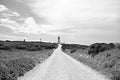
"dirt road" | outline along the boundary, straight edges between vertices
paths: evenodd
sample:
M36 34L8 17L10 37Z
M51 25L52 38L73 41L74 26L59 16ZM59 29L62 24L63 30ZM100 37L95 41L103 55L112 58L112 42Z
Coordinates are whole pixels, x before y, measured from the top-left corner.
M61 45L59 45L59 46L49 58L41 64L38 65L32 70L27 73L22 77L17 80L107 80L109 79L105 79L103 75L101 75L95 71L81 63L77 61L61 51Z

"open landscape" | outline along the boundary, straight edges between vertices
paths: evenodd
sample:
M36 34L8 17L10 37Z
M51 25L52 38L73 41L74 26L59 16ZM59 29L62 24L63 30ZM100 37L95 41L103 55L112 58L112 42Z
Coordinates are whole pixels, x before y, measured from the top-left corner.
M120 44L118 43L95 43L93 44L92 44L88 46L80 45L76 44L72 45L74 44L63 44L63 51L72 57L83 63L88 66L95 70L96 70L101 73L105 75L111 79L112 80L120 80Z
M32 69L39 63L40 63L50 56L55 48L57 48L57 44L53 43L37 42L31 42L15 41L1 41L0 44L0 80L17 80L18 77L22 76L28 71Z
M36 42L32 42L14 41L1 41L0 44L0 80L17 80L18 77L22 76L27 72L33 69L36 65L41 63L47 59L53 52L57 47L58 45L55 43ZM90 45L89 45L71 44L62 44L62 48L63 52L64 52L72 57L77 60L97 71L101 73L102 74L106 75L108 77L112 80L120 80L120 44L118 43L108 43L110 44L104 43L95 43Z
M120 0L0 0L0 80L120 80Z

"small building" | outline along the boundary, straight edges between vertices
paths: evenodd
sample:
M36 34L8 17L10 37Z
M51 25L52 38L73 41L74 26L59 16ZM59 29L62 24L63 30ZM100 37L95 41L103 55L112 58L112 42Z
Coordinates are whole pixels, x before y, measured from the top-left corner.
M60 44L61 43L60 38L60 36L58 36L58 44Z

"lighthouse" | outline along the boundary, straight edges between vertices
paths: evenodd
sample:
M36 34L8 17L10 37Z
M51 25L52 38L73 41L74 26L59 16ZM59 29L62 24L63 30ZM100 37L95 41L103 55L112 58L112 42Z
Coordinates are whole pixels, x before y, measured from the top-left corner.
M58 44L60 44L60 36L58 36Z

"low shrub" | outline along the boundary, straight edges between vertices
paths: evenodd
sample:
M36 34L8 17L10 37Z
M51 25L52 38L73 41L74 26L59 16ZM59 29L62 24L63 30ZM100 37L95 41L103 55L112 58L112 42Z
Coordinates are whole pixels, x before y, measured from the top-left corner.
M116 43L115 46L116 48L120 49L120 43Z
M56 43L52 43L38 42L29 42L17 41L3 42L5 41L1 42L0 43L0 50L8 50L15 49L22 50L35 51L40 51L46 49L52 49L57 48L57 44Z
M88 54L93 56L93 57L98 54L100 53L98 52L101 52L115 48L115 47L113 43L108 44L104 43L95 43L91 45L90 45L89 49Z
M0 44L0 50L10 50L13 49L9 46L5 46L7 45Z
M15 45L15 47L14 45L15 49L25 50L26 48L26 46L24 45Z
M116 71L112 72L113 77L112 75L111 79L114 80L120 80L120 71Z
M82 49L83 50L89 47L85 45L73 44L62 44L62 49L65 50L65 49L76 50Z
M29 58L16 58L18 59L14 59L7 61L2 61L1 59L0 66L0 80L17 80L18 75L19 76L23 76L25 72L26 72L32 69L35 65L35 61Z

